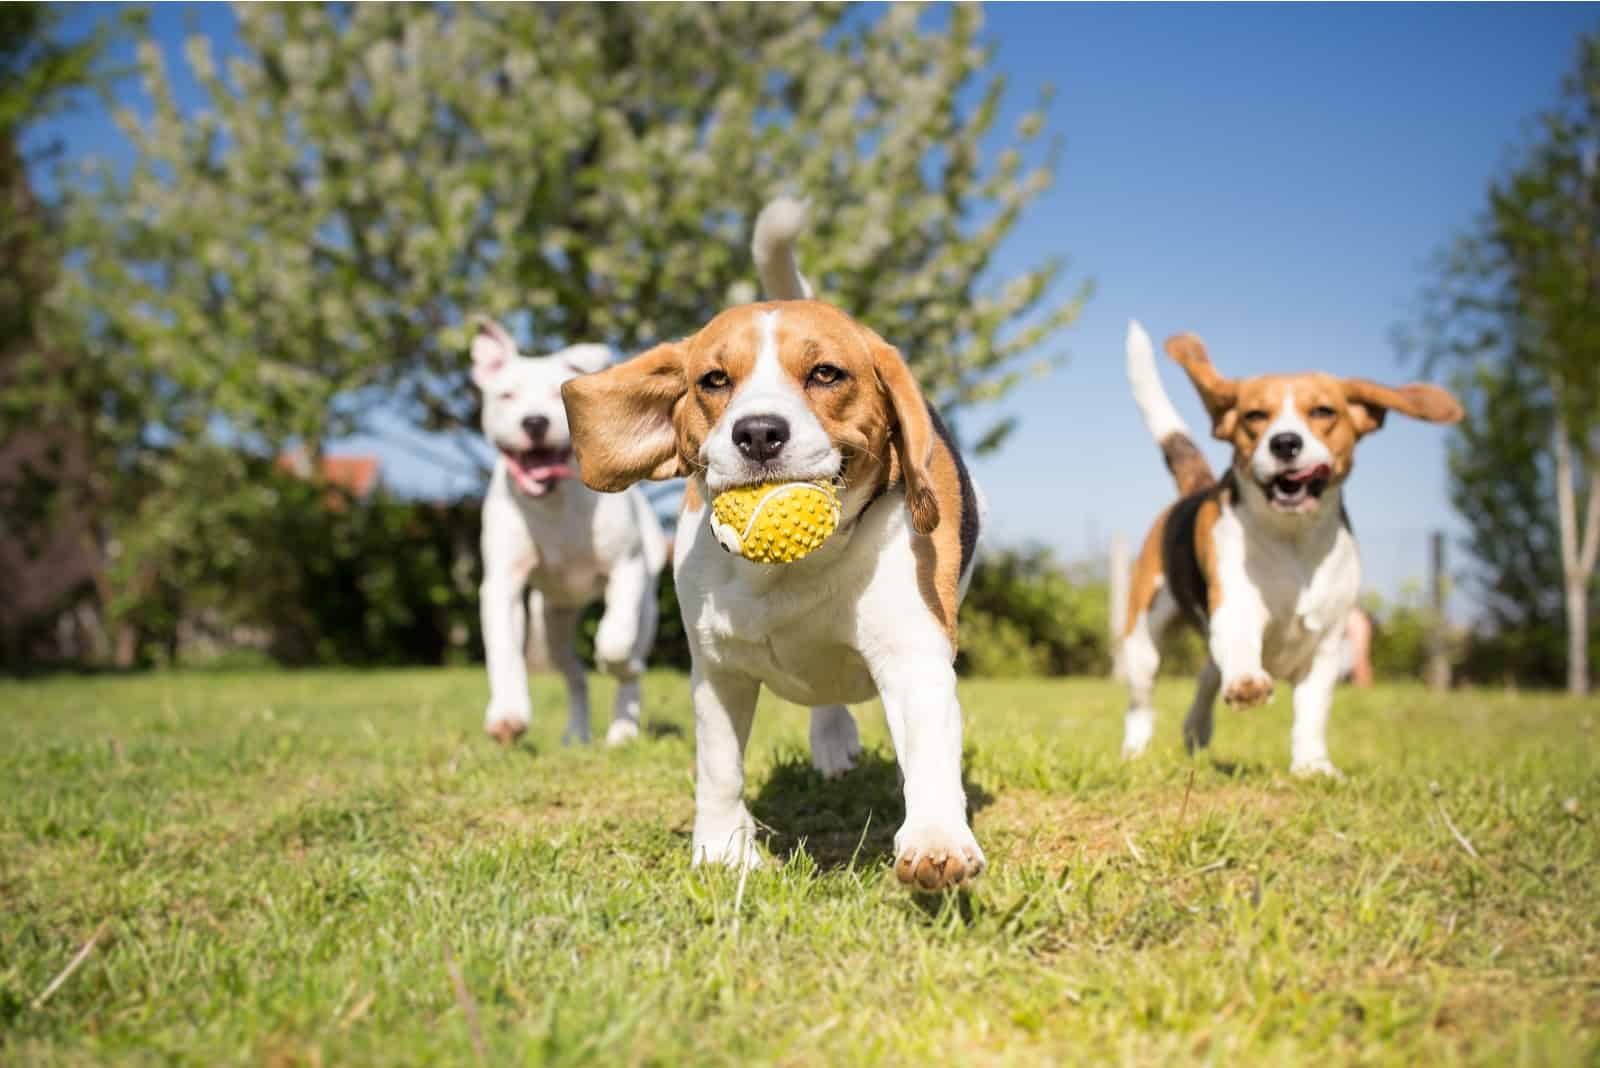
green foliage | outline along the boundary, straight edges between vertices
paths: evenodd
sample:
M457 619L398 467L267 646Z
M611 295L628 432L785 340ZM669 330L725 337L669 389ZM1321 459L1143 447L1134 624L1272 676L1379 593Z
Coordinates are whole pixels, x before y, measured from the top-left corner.
M757 209L779 191L810 197L816 209L802 253L819 295L842 304L900 346L937 404L959 411L1001 395L1031 368L1025 362L1075 317L1079 299L1055 293L1063 264L1052 261L1009 278L990 269L995 251L1052 177L1055 150L1036 111L1009 133L994 128L1005 81L991 72L977 9L893 7L870 19L831 5L307 5L239 5L240 54L219 61L203 36L188 40L185 60L205 102L191 113L179 107L158 47L145 41L138 59L151 116L116 113L136 153L125 177L105 166L75 190L64 232L76 255L63 303L80 318L85 357L72 379L39 383L92 412L108 475L103 515L123 550L118 578L154 573L171 536L168 512L150 506L192 484L240 509L237 522L275 529L260 497L219 443L263 462L290 445L308 448L397 416L419 430L458 431L475 420L465 356L472 312L526 317L524 335L533 348L594 339L629 350L692 330L728 303L755 296L748 234ZM998 446L1009 425L1002 421L977 436L984 447ZM120 586L122 607L147 588Z
M1450 445L1451 498L1470 531L1467 543L1480 569L1475 577L1489 603L1492 640L1523 651L1512 658L1527 681L1544 682L1563 669L1543 656L1552 628L1585 627L1583 607L1598 595L1593 573L1581 574L1577 549L1588 527L1582 521L1590 497L1600 490L1600 261L1600 34L1580 39L1577 65L1565 81L1561 102L1539 116L1532 135L1489 190L1487 210L1443 255L1418 328L1400 340L1427 368L1451 366L1469 414ZM1570 558L1564 565L1578 593L1565 625L1561 619L1564 568L1558 496L1571 493ZM1551 455L1571 454L1571 476L1559 478ZM1577 634L1570 650L1581 651L1586 642ZM1569 681L1583 674L1568 662Z
M470 312L530 313L533 344L605 340L626 350L692 330L732 299L754 294L747 245L755 209L785 186L818 204L805 259L821 291L901 345L937 402L956 407L996 397L1016 381L1020 359L1072 319L1077 302L1048 300L1059 263L983 283L994 250L1051 177L1050 164L1023 161L1043 133L1037 115L998 147L992 130L1003 82L983 72L989 57L974 9L951 9L938 30L915 8L892 8L879 19L840 21L840 8L806 5L240 5L241 54L219 65L203 37L188 42L188 63L207 101L195 115L181 113L154 45L141 49L144 85L156 111L148 123L120 114L138 158L126 182L103 171L96 195L79 201L72 232L85 253L79 296L99 309L97 356L143 378L158 403L150 414L167 433L194 440L222 419L248 443L314 442L362 428L378 397L399 405L420 426L450 429L469 423L475 401L464 372Z
M183 471L183 477L148 494L113 546L111 618L141 635L141 660L167 663L204 656L203 650L255 645L285 664L375 664L460 662L477 655L477 507L469 504L438 505L394 499L380 492L364 500L352 499L338 488L303 479L230 450L213 449L210 464L195 458L161 472Z
M1360 605L1374 626L1370 653L1373 672L1379 678L1419 681L1424 679L1432 642L1439 623L1420 581L1405 582L1391 600L1373 591L1362 596ZM1445 654L1452 664L1459 667L1465 659L1464 649L1465 635L1447 631Z
M1193 684L1160 685L1157 744L1139 763L1119 758L1124 690L1108 681L964 680L969 803L990 867L970 894L919 901L897 885L886 860L904 810L881 713L869 705L859 717L868 758L856 772L826 783L807 766L805 710L764 697L751 736L747 791L775 864L748 876L690 867L692 716L685 677L656 671L644 680L646 739L624 750L559 745L565 703L555 678L534 680L534 726L522 747L503 752L481 736L481 670L149 675L0 685L0 873L6 892L0 944L0 1062L10 1064L285 1063L424 1065L473 1063L475 1034L486 1064L1239 1064L1592 1064L1600 1050L1593 981L1600 940L1598 701L1386 686L1337 694L1330 741L1345 783L1302 782L1287 774L1288 693L1248 715L1219 712L1213 758L1188 759L1178 735ZM106 933L47 1001L31 1006L102 922ZM595 679L596 736L610 713L611 681Z
M1104 578L1085 566L1070 567L1059 562L1049 548L1038 546L983 554L976 565L961 613L960 658L957 665L965 674L1001 676L1083 674L1104 674L1110 670L1110 660L1107 588Z
M1063 564L1048 547L1033 546L980 554L960 615L960 649L957 665L961 674L992 677L1102 675L1110 671L1113 655L1108 586L1102 566L1092 563ZM1193 675L1205 660L1204 644L1193 628L1174 624L1162 644L1162 672L1168 674Z

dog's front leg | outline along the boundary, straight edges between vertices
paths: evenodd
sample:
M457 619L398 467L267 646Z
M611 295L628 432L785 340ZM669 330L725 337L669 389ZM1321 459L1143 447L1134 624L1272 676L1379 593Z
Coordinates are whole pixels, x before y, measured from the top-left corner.
M638 737L641 707L640 678L654 637L658 613L656 573L649 567L642 554L618 562L608 575L605 596L605 610L595 636L595 656L599 667L616 678L618 685L612 720L606 739L608 745L624 744Z
M1293 692L1294 715L1292 733L1292 773L1299 776L1323 775L1338 778L1342 775L1329 759L1326 743L1326 728L1340 666L1340 631L1336 628L1323 638L1304 677L1298 681Z
M1229 707L1241 709L1265 704L1273 694L1273 682L1262 666L1262 645L1268 617L1265 607L1252 588L1241 591L1224 591L1224 597L1210 619L1208 643L1212 659L1220 673L1223 699Z
M968 824L961 770L962 744L962 713L956 696L954 667L941 656L893 657L873 670L904 781L906 820L895 836L896 874L901 882L929 892L962 885L982 872L986 860Z
M551 664L564 679L568 700L568 722L563 734L564 744L587 744L590 739L590 722L588 679L585 666L577 650L577 632L581 609L572 606L555 604L546 596L533 592L529 598L530 619L536 610L540 613L546 648Z
M480 591L480 613L490 691L490 696L485 715L485 731L503 744L509 744L525 732L531 720L531 702L528 689L525 641L526 618L522 601L522 592L527 573L489 564Z
M739 673L703 668L697 659L692 673L691 688L696 724L696 767L693 863L721 863L731 867L758 867L762 861L755 843L755 824L744 803L744 756L759 692L759 683Z

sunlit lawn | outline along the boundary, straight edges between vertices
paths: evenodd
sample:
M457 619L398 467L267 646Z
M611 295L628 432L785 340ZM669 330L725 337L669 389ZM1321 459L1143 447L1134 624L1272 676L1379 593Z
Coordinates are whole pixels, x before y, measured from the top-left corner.
M750 751L752 810L771 830L773 869L748 879L690 869L692 730L684 678L662 673L648 682L648 738L628 750L562 749L556 684L540 679L534 744L501 752L478 732L485 681L468 670L159 676L0 683L0 1063L150 1060L194 1062L423 1063L487 1063L1161 1063L1165 1062L1594 1063L1600 1055L1600 788L1595 734L1600 702L1394 688L1339 694L1331 748L1348 781L1302 783L1287 776L1288 699L1253 714L1220 711L1214 755L1191 762L1177 739L1188 686L1166 684L1156 754L1134 767L1117 759L1122 694L1106 681L977 681L964 684L974 825L992 866L969 897L917 899L896 886L885 859L902 807L880 713L861 709L872 758L842 782L820 782L805 763L805 713L773 701L764 707ZM102 924L97 944L46 1000L36 1001ZM609 688L597 679L595 708L608 707Z

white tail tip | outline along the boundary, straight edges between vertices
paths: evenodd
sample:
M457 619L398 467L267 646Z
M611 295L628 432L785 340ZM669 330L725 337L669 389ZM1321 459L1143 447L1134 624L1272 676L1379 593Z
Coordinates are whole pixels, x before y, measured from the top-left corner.
M1135 400L1151 435L1159 443L1175 432L1187 435L1188 430L1163 388L1158 373L1152 341L1142 325L1136 320L1130 320L1125 344L1127 373Z
M809 205L803 201L787 197L779 197L768 204L757 217L752 236L752 256L766 296L776 300L810 299L812 292L810 285L801 273L794 253L794 244L805 225Z

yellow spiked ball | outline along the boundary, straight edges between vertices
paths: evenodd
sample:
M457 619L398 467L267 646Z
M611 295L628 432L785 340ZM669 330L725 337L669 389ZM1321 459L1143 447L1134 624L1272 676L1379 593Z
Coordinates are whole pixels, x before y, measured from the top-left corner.
M727 490L717 495L712 504L712 528L724 548L757 563L787 563L799 560L819 547L837 528L841 509L835 485L829 480L805 482L767 483Z

